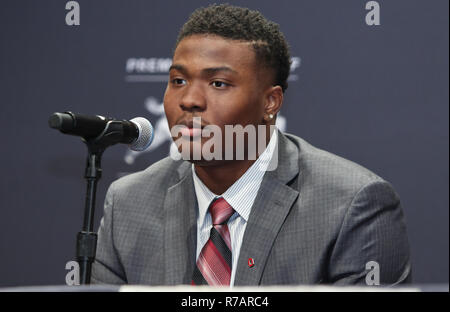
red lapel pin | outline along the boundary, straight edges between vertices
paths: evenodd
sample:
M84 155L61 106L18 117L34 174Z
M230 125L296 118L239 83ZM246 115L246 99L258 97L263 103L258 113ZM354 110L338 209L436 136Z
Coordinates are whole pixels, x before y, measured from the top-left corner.
M255 263L253 258L249 258L248 261L248 265L250 268L253 267Z

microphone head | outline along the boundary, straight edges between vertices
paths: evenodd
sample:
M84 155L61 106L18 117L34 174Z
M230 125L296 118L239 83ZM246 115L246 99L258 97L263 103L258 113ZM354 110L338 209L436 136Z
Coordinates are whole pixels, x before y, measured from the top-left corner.
M138 137L134 142L129 145L130 149L136 151L143 151L149 147L153 140L154 136L154 129L151 123L146 119L142 117L137 117L130 120L133 124L135 124L139 131L139 133Z
M72 130L74 126L73 123L73 119L71 115L67 113L55 113L50 116L48 123L51 128L59 130L63 132L66 131Z

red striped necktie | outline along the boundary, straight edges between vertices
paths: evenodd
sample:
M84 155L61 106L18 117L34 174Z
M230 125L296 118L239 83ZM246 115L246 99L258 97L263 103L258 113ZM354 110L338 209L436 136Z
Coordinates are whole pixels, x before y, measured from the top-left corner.
M213 286L230 285L232 263L231 242L229 230L227 224L228 221L235 211L221 196L210 203L209 209L212 219L213 226L211 229L209 239L200 252L194 272L191 285L209 285Z

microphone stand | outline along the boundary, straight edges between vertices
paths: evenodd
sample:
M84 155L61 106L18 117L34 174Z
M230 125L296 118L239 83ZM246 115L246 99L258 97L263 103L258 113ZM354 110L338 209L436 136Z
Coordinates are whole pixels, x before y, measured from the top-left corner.
M82 229L77 235L76 254L76 258L80 268L80 283L85 285L90 283L92 264L95 260L97 240L97 234L93 230L97 183L100 178L102 173L101 164L101 157L106 148L121 141L123 132L123 126L120 121L115 121L111 120L107 124L103 132L95 138L82 138L83 142L87 145L88 151L85 173L85 178L87 181L87 189L85 203L84 219Z

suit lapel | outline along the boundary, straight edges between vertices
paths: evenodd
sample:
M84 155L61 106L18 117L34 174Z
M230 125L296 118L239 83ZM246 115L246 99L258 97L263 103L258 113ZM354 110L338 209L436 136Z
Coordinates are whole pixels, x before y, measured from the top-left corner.
M181 181L169 188L166 196L164 205L165 215L165 230L164 234L165 244L165 285L186 284L190 284L195 264L196 236L196 208L197 204L195 194L192 177L190 164L184 162L180 168Z
M260 283L267 259L282 225L299 193L287 184L298 175L298 148L283 135L279 132L278 161L278 165L276 170L271 172L266 172L254 203L249 217L240 251L235 280L235 285L256 285ZM249 268L248 261L249 258L254 259L254 266Z

